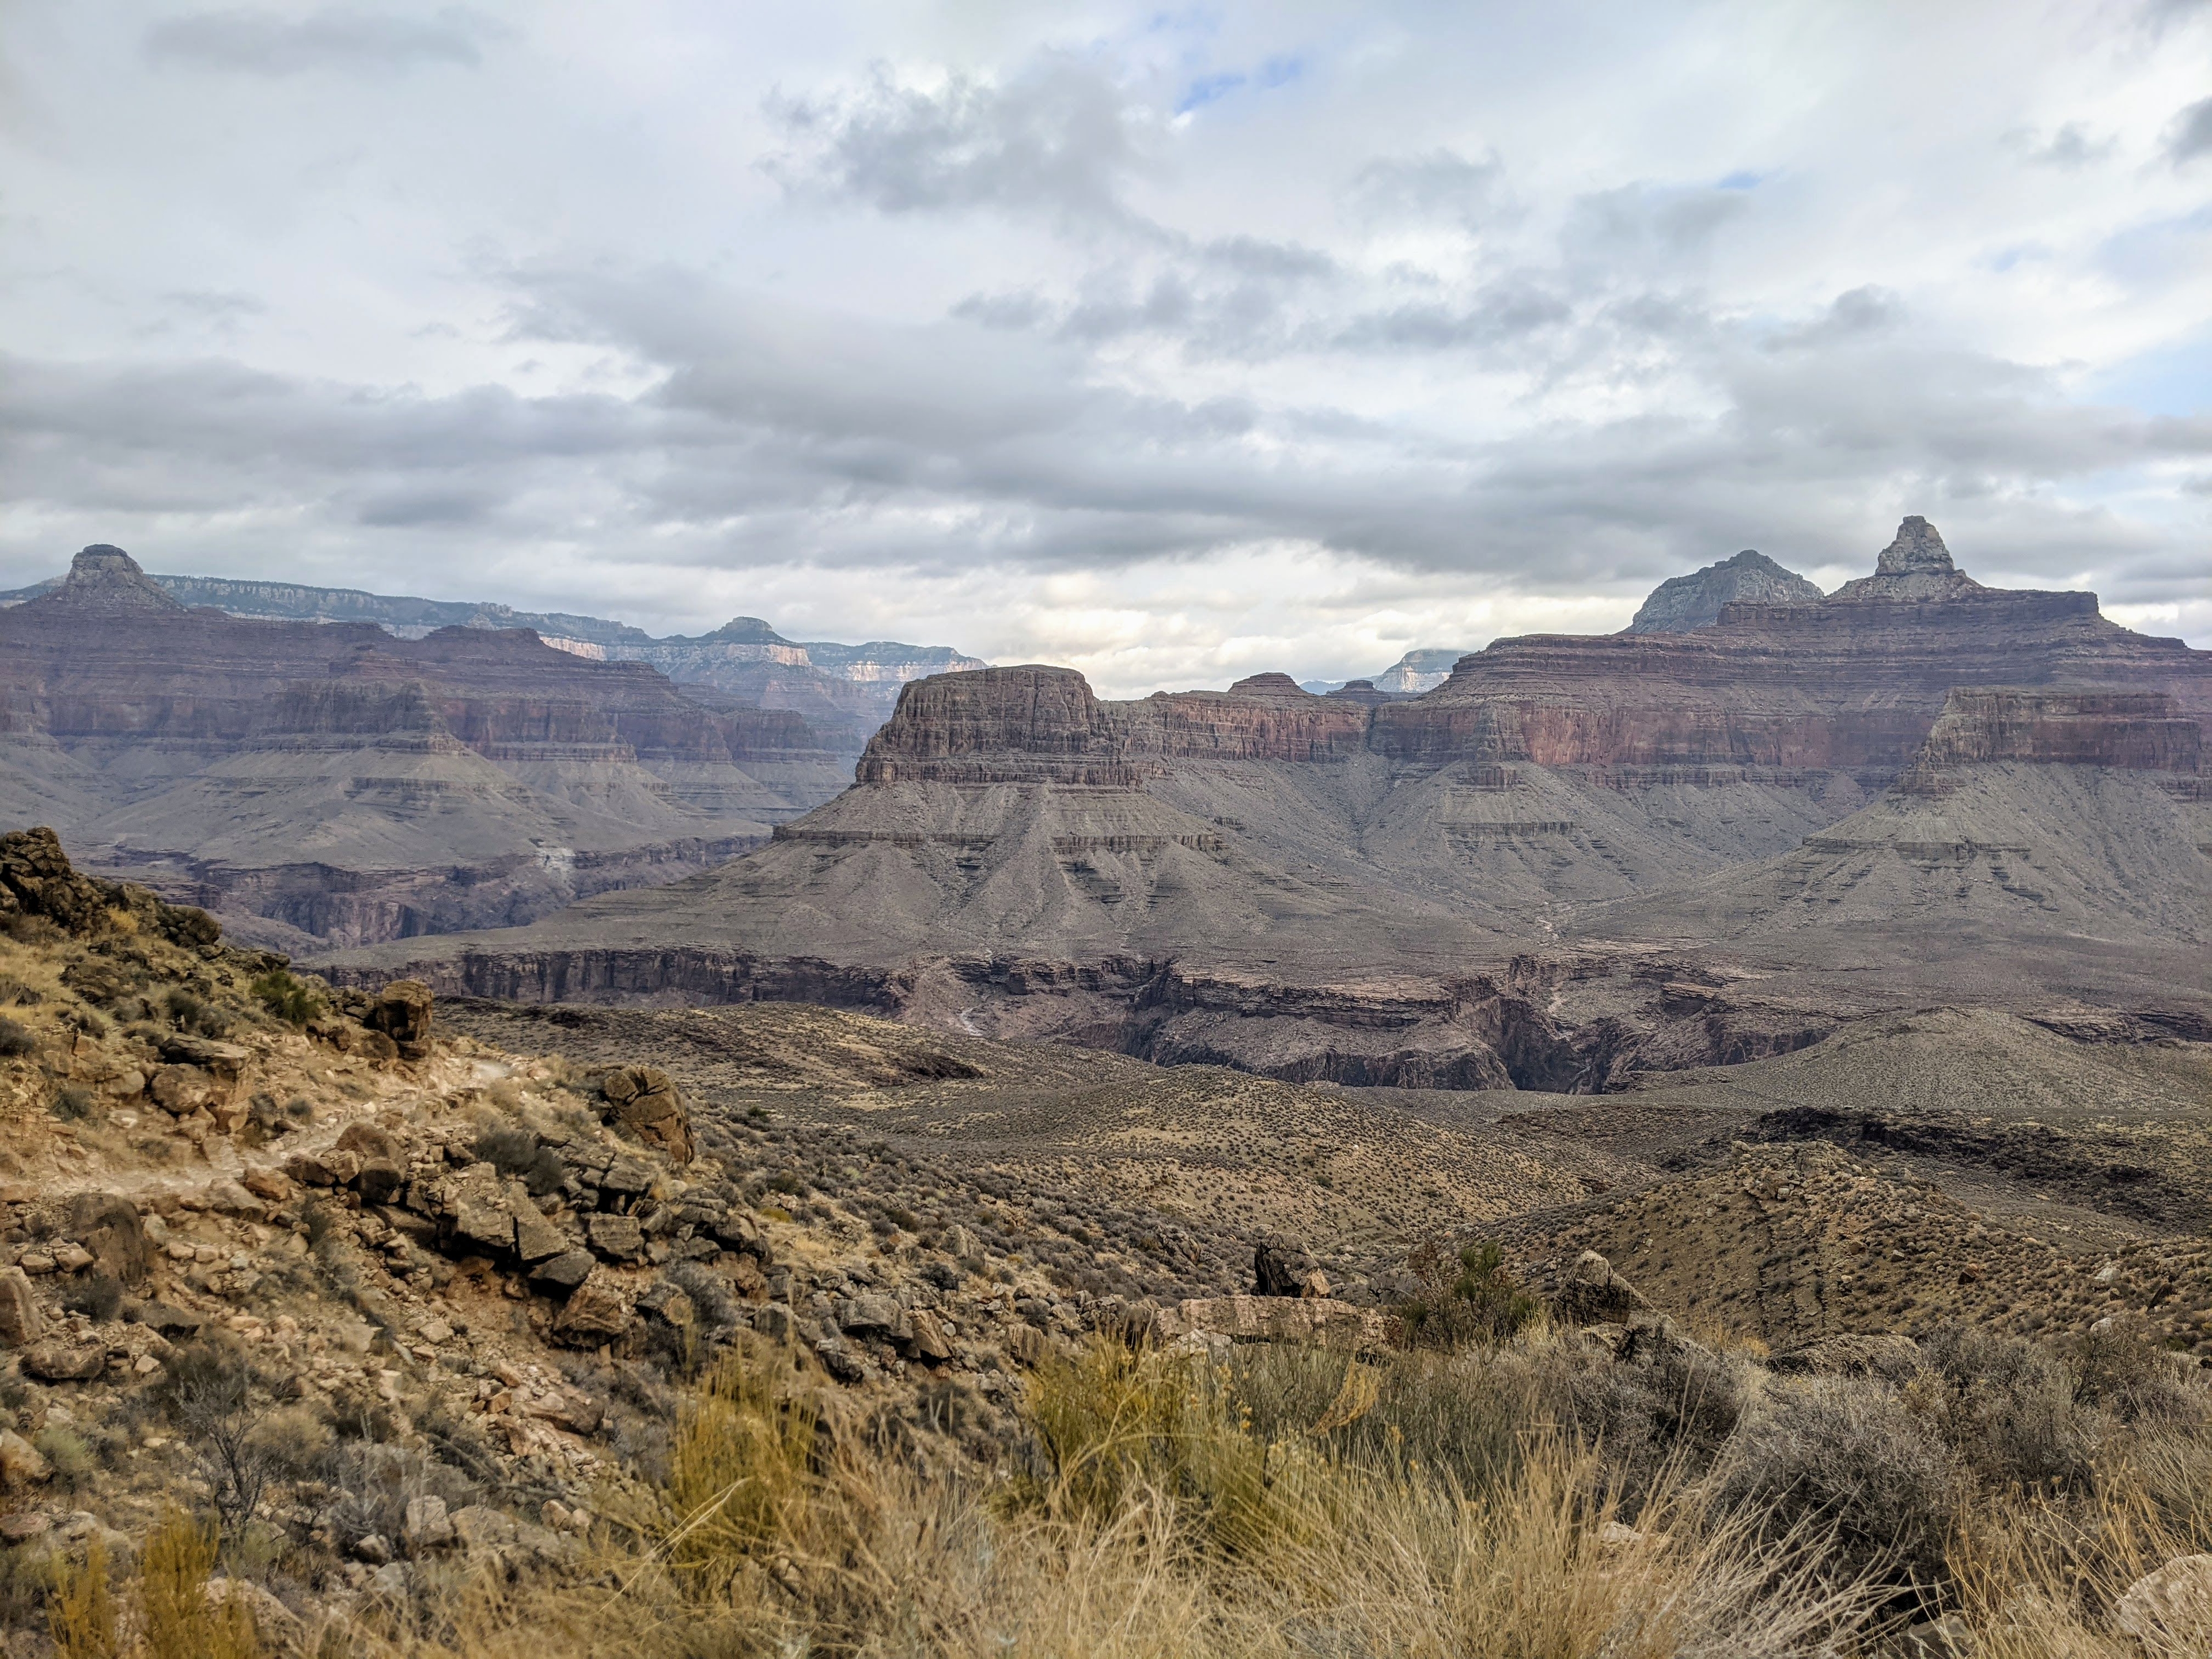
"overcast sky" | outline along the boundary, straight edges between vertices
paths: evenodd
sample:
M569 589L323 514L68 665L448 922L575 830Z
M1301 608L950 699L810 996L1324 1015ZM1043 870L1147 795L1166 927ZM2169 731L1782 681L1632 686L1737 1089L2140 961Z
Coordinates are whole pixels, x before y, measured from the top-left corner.
M679 3L236 7L0 0L0 584L50 575L84 542L117 542L154 570L268 577L612 615L664 632L760 614L794 637L896 638L1080 666L1104 692L1377 671L1411 646L1474 646L1502 633L1617 629L1658 580L1754 546L1828 586L1866 571L1904 513L1933 518L1964 568L1994 584L2095 588L2118 619L2212 646L2212 3L1471 4Z

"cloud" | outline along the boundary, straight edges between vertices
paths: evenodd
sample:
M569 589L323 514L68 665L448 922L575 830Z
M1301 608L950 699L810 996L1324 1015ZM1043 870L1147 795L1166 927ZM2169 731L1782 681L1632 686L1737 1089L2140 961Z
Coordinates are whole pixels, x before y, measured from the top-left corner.
M1770 350L1800 350L1869 337L1893 330L1905 317L1900 295L1877 285L1867 284L1838 295L1826 312L1812 322L1781 331L1767 343Z
M1349 190L1353 201L1369 216L1444 219L1477 228L1493 212L1504 175L1504 164L1494 150L1480 160L1473 160L1450 149L1439 149L1418 156L1382 158L1367 162L1355 173Z
M848 198L888 213L937 212L987 207L1019 213L1041 210L1073 218L1119 218L1121 183L1145 163L1140 141L1149 120L1097 64L1080 56L1049 53L1002 82L954 72L933 88L908 84L880 64L860 89L805 97L773 96L765 109L787 143L762 163L773 178L795 194Z
M2167 140L2167 155L2177 166L2212 152L2212 96L2185 107L2173 119Z
M2122 53L2079 52L2065 23L2000 13L1905 38L1845 8L1801 34L1661 11L1599 37L1544 24L1503 31L1384 1L1317 31L1305 12L872 8L864 0L750 16L656 1L614 15L486 0L467 11L270 3L267 9L178 11L119 55L80 7L9 34L9 64L43 94L37 146L12 144L0 296L0 558L30 580L82 541L115 540L162 569L217 569L613 613L690 632L744 611L823 637L927 635L1007 658L1078 655L1118 690L1207 664L1374 671L1409 643L1475 644L1497 627L1618 625L1656 580L1753 544L1802 569L1861 571L1904 512L1928 512L1984 580L2100 586L2197 625L2212 614L2201 557L2209 437L2189 368L2211 334L2194 155L2095 168L2116 111L2142 107L2143 30ZM293 77L237 122L206 118L212 73ZM2201 11L2162 23L2161 76L2209 44Z
M316 70L391 74L428 64L446 64L473 68L483 63L482 43L505 33L500 26L469 10L448 7L430 16L407 17L386 10L332 6L294 20L272 11L244 9L190 14L156 23L147 33L143 49L154 63L281 77Z
M2073 171L2093 164L2112 154L2117 141L2110 137L2094 140L2081 124L2069 121L2045 139L2025 131L2008 136L2028 164Z

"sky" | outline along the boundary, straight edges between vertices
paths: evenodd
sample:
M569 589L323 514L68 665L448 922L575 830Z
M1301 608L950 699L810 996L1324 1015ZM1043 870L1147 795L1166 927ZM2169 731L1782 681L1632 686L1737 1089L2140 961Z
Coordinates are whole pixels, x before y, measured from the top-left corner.
M1226 683L1264 669L1328 679L1379 671L1407 649L1620 627L1658 580L1754 547L1828 587L1867 571L1905 514L1934 520L1963 568L1991 585L2095 589L2118 621L2212 647L2212 0L1876 3L1306 3L1194 6L665 0L237 7L0 0L0 586L52 575L82 544L117 543L155 571L270 578L612 616L664 633L760 615L793 638L895 639L1079 667L1108 696Z

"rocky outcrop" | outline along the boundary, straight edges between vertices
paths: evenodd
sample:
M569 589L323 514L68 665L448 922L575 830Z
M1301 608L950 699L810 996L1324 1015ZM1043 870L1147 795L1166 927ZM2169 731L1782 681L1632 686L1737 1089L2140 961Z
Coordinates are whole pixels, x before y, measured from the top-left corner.
M1879 554L1875 574L1846 582L1832 598L1847 604L1873 600L1925 602L1966 599L1989 592L1958 569L1938 532L1925 518L1915 515L1904 519L1892 543Z
M1667 579L1646 599L1625 632L1631 634L1685 632L1713 625L1729 604L1794 605L1819 603L1824 596L1815 585L1755 550L1747 550L1691 574Z
M2004 762L2091 766L2195 775L2200 771L2203 752L2202 722L2180 713L2169 693L2049 690L2008 687L1952 690L1917 760L1917 769L1939 769L1946 766Z

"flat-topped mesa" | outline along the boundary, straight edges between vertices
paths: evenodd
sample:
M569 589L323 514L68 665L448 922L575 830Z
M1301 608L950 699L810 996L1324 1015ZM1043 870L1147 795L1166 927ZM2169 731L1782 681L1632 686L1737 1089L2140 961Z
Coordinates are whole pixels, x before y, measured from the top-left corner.
M1953 690L1916 761L1915 771L1970 763L2008 763L2076 765L2190 774L2199 771L2203 755L2203 726L2175 708L2173 698L2163 692L1993 687Z
M187 608L152 580L125 550L108 544L90 544L76 554L66 580L58 586L25 605L40 614L64 612L82 615L183 614Z
M861 784L927 781L976 784L1041 781L1128 787L1167 762L1205 759L1322 761L1346 757L1364 748L1369 711L1358 701L1316 697L1279 672L1249 677L1224 692L1164 692L1132 702L1101 702L1075 670L1026 665L936 676L908 684L893 718L872 740L855 773Z
M1690 574L1666 579L1646 599L1625 632L1633 634L1686 632L1711 626L1719 621L1723 607L1733 603L1770 605L1815 605L1824 598L1817 585L1755 550L1747 550Z

